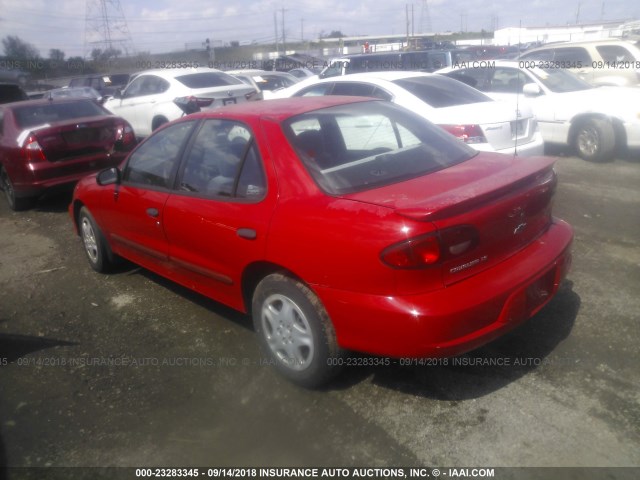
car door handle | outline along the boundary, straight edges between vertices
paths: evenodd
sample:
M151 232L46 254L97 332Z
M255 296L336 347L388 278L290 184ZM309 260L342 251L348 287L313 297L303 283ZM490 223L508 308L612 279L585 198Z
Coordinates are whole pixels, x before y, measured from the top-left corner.
M158 209L154 208L148 208L146 211L147 215L151 216L149 217L157 218L159 214L159 213Z
M241 238L252 240L256 239L257 237L257 233L254 229L246 228L239 228L236 233Z

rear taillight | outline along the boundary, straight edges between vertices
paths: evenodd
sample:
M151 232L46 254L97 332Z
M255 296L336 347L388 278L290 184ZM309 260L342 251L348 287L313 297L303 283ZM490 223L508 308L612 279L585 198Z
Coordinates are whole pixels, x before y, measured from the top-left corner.
M127 123L117 125L116 129L115 138L118 147L126 149L131 147L135 145L136 141L134 132L132 127Z
M418 236L390 246L384 249L380 255L381 260L390 267L401 269L418 269L439 263L445 260L465 254L478 245L478 233L475 227L464 225L445 229L439 232Z
M44 161L46 158L43 151L41 147L34 136L29 136L27 140L24 145L24 148L27 156L27 160L30 162Z
M480 126L475 124L469 125L438 125L443 129L460 139L469 144L487 143L487 140Z

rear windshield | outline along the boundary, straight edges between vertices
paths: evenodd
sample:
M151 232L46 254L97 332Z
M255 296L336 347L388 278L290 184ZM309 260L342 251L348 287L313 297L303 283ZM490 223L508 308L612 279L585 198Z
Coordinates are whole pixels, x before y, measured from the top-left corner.
M435 76L413 77L393 80L394 83L404 88L417 97L429 105L435 108L449 107L453 106L492 101L488 96L458 81L442 76Z
M13 108L14 115L17 123L23 129L35 126L86 117L90 117L109 114L108 112L97 104L90 100L79 100L77 101L56 103L55 101L45 104L31 105L21 106Z
M200 88L215 87L233 85L242 84L241 81L227 74L219 72L204 72L200 73L195 73L187 74L176 77L177 80L189 88L197 89Z
M443 169L473 157L477 152L418 115L388 102L380 101L371 101L327 108L300 115L287 120L284 125L285 133L303 163L321 189L330 194L346 194L400 182Z

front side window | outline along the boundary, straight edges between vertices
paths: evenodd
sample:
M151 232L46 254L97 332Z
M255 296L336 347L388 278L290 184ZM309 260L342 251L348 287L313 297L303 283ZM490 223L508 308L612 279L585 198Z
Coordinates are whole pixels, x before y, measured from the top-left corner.
M334 84L329 82L321 83L302 89L293 96L299 97L308 96L320 96L327 95L331 90Z
M467 160L474 156L477 152L421 117L388 102L369 101L327 108L296 116L284 122L284 131L300 159L321 189L330 194L346 194L395 183L427 174Z
M263 197L266 190L266 182L258 150L251 132L244 124L228 120L211 119L206 121L199 130L185 161L178 187L181 191L199 194L206 197L227 197L251 199L258 199Z
M132 153L123 173L123 181L134 184L165 188L170 188L172 179L180 159L180 154L195 122L188 121L177 123L159 131L151 136Z

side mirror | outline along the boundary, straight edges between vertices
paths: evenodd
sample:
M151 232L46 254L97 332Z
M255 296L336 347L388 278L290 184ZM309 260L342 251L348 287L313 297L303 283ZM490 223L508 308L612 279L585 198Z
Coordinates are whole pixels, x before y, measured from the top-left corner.
M120 171L115 167L113 167L99 172L96 178L97 184L101 186L105 186L115 184L119 184L121 179Z
M112 98L118 99L122 99L123 97L123 93L121 89L116 89L113 93L113 94Z
M539 96L543 93L539 86L535 83L528 83L523 86L523 87L522 91L525 96L530 97L534 97Z

